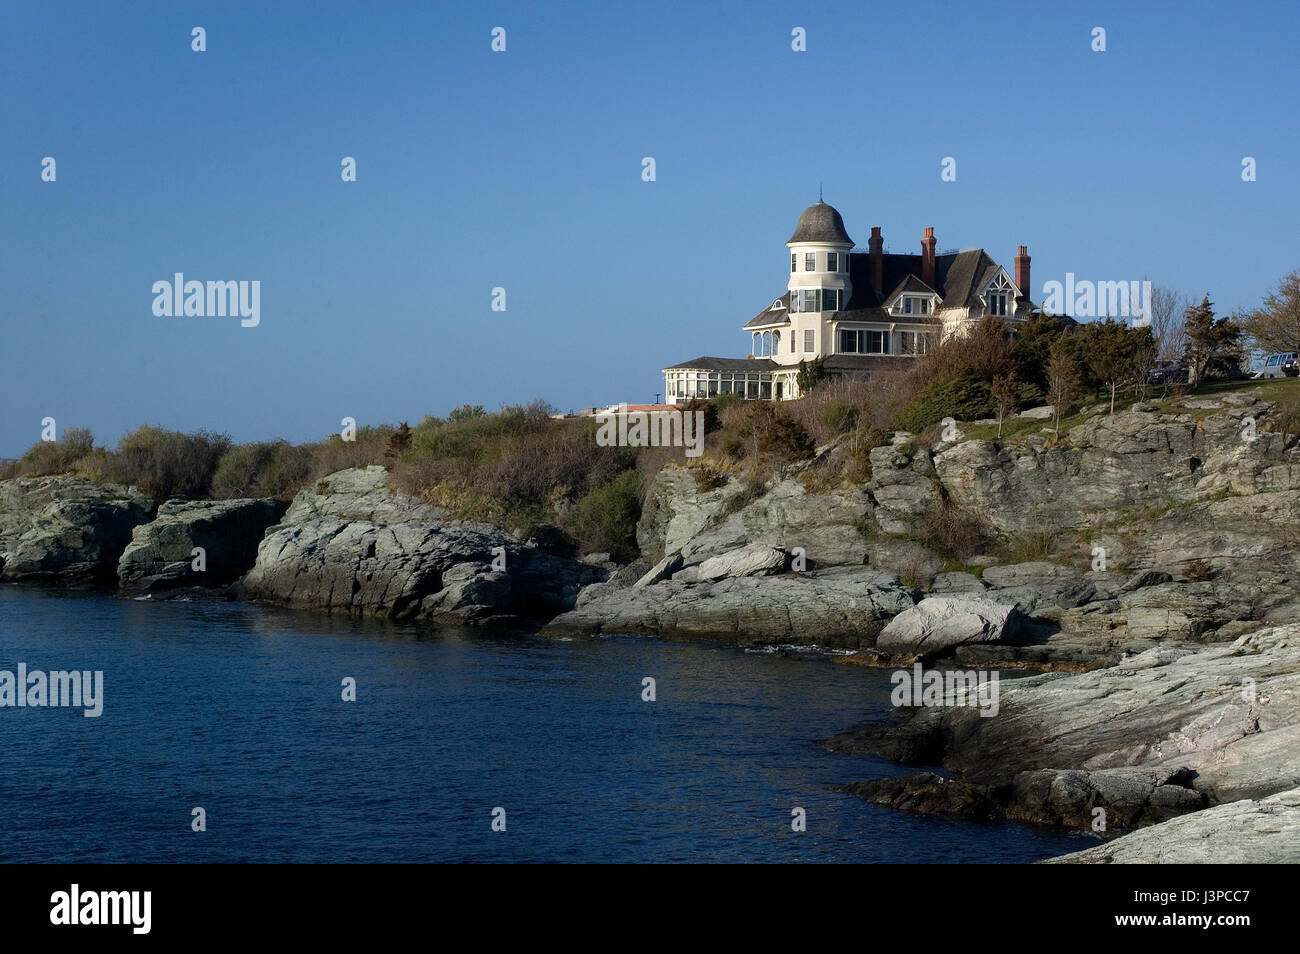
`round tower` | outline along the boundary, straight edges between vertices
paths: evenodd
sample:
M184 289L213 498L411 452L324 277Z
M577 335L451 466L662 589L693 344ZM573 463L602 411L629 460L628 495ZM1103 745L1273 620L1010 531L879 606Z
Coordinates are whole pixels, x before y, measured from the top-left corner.
M790 266L789 278L791 335L779 353L772 356L779 364L796 364L802 359L808 360L831 353L830 342L824 339L828 333L830 315L845 309L853 291L849 273L849 254L854 244L845 229L841 215L837 210L819 199L817 203L804 210L787 244Z

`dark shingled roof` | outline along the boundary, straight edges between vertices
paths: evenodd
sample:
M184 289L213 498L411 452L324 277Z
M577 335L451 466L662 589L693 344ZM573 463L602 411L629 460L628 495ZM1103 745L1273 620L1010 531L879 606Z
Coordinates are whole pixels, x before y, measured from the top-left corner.
M920 254L882 254L882 276L884 289L892 290L888 295L872 285L869 253L852 252L849 267L853 291L846 308L837 315L837 320L852 321L894 322L899 320L899 316L891 316L880 306L902 286L938 292L942 299L940 307L955 307L979 304L977 276L982 275L993 262L983 250L977 249L939 255L935 258L935 289L929 289L921 279L922 258ZM906 316L909 323L939 323L940 319L932 314Z
M772 311L770 304L747 322L742 328L746 329L773 324L789 324L789 291L779 298L772 301L780 300L784 307L776 311Z
M873 288L869 253L854 251L849 256L849 276L852 283L852 296L845 308L835 314L835 321L892 322L904 321L910 324L938 324L942 321L936 314L899 316L888 314L882 307L885 302L901 291L939 293L941 300L939 308L958 307L980 308L979 290L996 274L999 267L983 249L969 249L937 255L935 259L935 288L928 287L922 280L922 256L918 254L882 254L883 289ZM780 297L787 310L770 312L770 303L743 326L747 330L766 325L785 325L789 323L789 292Z
M904 293L921 294L938 294L937 290L932 288L915 275L908 274L884 299L886 301L891 300Z
M730 358L710 357L706 356L664 368L663 371L693 369L711 371L770 371L778 369L778 364L769 358Z
M831 206L819 200L817 204L810 206L800 215L794 232L786 244L804 242L820 242L852 244L852 240L848 236L840 213Z

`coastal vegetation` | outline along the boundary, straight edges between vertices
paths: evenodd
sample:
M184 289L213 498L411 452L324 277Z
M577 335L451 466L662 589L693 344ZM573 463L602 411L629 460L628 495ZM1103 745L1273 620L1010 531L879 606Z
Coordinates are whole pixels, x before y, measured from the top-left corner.
M814 461L801 478L811 490L865 482L871 478L871 452L902 430L927 447L941 439L944 419L964 422L965 436L1013 442L1042 431L1044 420L1015 416L1024 409L1050 403L1053 440L1084 420L1083 403L1100 399L1111 414L1121 399L1161 402L1188 392L1220 388L1242 361L1243 342L1285 344L1300 298L1300 276L1293 272L1254 313L1217 318L1207 295L1197 304L1165 289L1156 289L1154 321L1139 329L1109 318L1080 325L1066 318L1035 315L1012 331L1001 318L986 317L960 339L940 343L928 355L862 382L825 377L818 365L803 368L804 397L788 402L746 401L730 394L685 405L686 412L704 412L705 454L688 462L701 489L737 479L752 500L782 470L800 461ZM463 518L499 524L525 536L545 534L557 548L575 553L606 552L625 560L638 554L635 529L650 481L663 467L681 457L675 447L599 447L594 418L562 417L542 401L490 410L467 404L411 424L360 426L348 441L338 434L298 445L281 440L236 444L226 435L201 431L183 433L148 424L122 437L114 447L97 446L89 430L70 426L57 441L36 442L19 460L0 468L0 478L76 473L95 482L133 485L155 500L265 498L287 501L325 476L347 468L379 464L388 468L394 487ZM926 536L939 552L958 560L986 542L971 519L942 506L931 515ZM1192 383L1158 382L1151 369L1171 353L1186 363ZM1300 400L1285 388L1272 426L1300 431Z

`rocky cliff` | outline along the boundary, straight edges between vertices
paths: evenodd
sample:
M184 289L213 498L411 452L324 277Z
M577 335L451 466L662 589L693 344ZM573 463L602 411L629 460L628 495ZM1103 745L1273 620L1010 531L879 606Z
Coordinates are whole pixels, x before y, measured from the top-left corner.
M1258 858L1300 860L1300 818L1293 792L1300 780L1300 592L1300 443L1275 422L1273 405L1248 390L1160 405L1139 404L1112 415L1096 410L1058 439L1044 428L1004 442L990 438L988 422L960 425L957 438L928 445L902 433L870 453L871 479L826 490L815 460L785 469L756 493L738 482L696 481L690 468L663 470L650 489L637 536L645 554L662 562L637 585L601 585L547 627L550 633L621 632L744 641L759 639L860 649L849 661L880 666L934 665L1045 674L1004 681L999 711L989 719L973 706L902 707L893 720L854 727L825 743L833 750L947 768L953 778L930 773L864 782L848 790L894 808L1014 819L1076 828L1108 834L1143 826L1170 827L1170 841L1132 836L1069 860L1173 860L1205 856L1208 826L1185 821L1208 806L1255 839ZM979 553L945 554L942 520L978 528ZM782 555L782 567L755 557L755 550Z
M1153 825L1069 861L1198 859L1216 835L1188 818L1223 818L1235 834L1264 840L1261 855L1300 860L1295 792L1300 786L1300 532L1300 442L1277 421L1273 406L1249 390L1090 415L1056 439L1030 415L1013 439L994 440L987 421L961 425L955 439L929 444L903 433L869 452L870 478L859 484L833 477L834 445L758 484L669 466L650 485L636 534L646 562L621 568L577 562L489 525L455 520L451 514L389 489L383 467L333 473L292 501L150 501L132 489L61 477L0 481L0 578L13 582L111 586L162 596L197 588L325 612L511 625L541 620L550 635L620 634L848 648L847 664L1040 674L1004 681L996 715L966 705L900 706L894 718L847 729L826 746L948 771L860 782L847 790L889 807L1061 825L1095 833L1099 808L1108 820L1104 833Z

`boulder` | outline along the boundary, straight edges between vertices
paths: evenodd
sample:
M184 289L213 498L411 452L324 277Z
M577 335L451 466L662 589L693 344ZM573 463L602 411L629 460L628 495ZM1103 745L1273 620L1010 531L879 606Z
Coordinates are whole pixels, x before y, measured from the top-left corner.
M119 586L126 591L155 593L183 586L218 588L231 584L250 569L255 562L258 546L267 528L278 521L287 508L286 503L270 499L235 499L216 501L170 500L160 506L153 521L135 527L132 539L119 559L117 570ZM195 548L202 548L204 570L194 570Z
M762 544L751 544L702 561L696 569L699 580L713 581L729 577L764 576L780 573L785 570L789 555L782 550Z
M934 657L963 644L1001 642L1014 636L1020 621L1020 615L1014 606L975 596L931 596L899 614L884 627L876 643L876 649L885 653L923 657Z
M638 588L649 586L667 579L680 569L684 561L679 551L667 555L647 571L631 585Z
M1019 412L1015 417L1026 419L1047 420L1052 418L1055 412L1054 406L1049 405L1042 405Z

